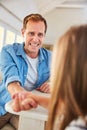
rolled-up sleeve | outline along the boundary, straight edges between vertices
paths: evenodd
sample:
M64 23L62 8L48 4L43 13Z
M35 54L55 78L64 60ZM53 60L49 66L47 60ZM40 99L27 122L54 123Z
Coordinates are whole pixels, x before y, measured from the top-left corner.
M5 49L7 48L3 48L1 52L0 57L1 62L0 63L0 68L3 74L3 78L6 88L10 82L17 81L21 82L18 69L17 64L16 65L14 58L15 60L14 54L13 52L13 56Z

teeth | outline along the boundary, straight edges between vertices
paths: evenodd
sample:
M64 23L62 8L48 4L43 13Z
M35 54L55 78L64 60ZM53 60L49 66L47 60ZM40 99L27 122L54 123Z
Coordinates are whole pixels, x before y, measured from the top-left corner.
M39 45L40 44L34 44L30 43L30 45L35 47Z

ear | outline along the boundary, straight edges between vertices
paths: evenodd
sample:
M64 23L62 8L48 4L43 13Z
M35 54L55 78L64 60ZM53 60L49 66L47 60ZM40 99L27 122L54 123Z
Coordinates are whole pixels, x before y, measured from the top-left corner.
M25 29L23 28L22 27L21 32L21 33L24 38Z

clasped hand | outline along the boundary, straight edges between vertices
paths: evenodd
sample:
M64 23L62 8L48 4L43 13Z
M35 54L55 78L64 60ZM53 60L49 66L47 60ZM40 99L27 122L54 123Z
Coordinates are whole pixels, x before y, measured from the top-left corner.
M24 91L20 91L22 92L19 92L13 95L12 98L13 100L12 105L12 109L16 112L18 112L24 110L28 110L32 108L36 108L38 105L38 104L32 97L32 93L30 92Z

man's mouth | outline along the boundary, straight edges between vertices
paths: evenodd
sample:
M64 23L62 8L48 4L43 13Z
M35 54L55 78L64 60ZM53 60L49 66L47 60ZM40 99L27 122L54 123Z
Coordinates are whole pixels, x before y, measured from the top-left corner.
M39 46L39 43L34 43L36 44L31 43L29 44L33 47L35 47Z

